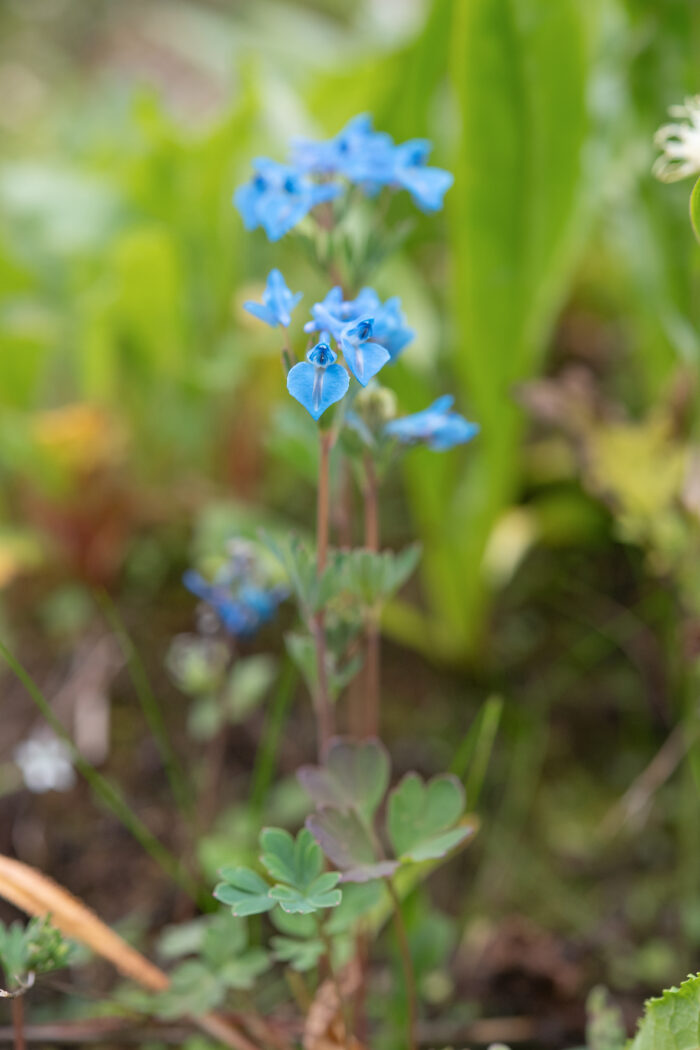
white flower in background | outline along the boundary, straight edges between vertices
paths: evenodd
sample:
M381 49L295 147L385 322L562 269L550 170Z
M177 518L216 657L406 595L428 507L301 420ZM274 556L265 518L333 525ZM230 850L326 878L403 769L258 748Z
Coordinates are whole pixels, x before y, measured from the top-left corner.
M654 144L663 151L653 165L652 172L656 177L665 182L672 182L694 175L700 174L700 95L685 98L684 104L670 107L669 114L680 122L670 123L660 127L654 138Z
M21 771L26 787L34 793L43 793L51 790L62 791L69 790L75 782L75 775L71 760L70 751L66 744L52 733L42 730L34 733L15 749L13 757Z

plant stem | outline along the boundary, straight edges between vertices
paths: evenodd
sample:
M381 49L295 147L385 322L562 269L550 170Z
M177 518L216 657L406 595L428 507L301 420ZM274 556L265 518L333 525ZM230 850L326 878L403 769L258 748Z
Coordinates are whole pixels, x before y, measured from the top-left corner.
M317 724L318 754L322 762L334 730L334 715L329 695L327 675L325 622L324 610L320 609L314 617L313 630L315 644L317 680L315 695L315 712ZM317 504L317 573L319 577L323 574L327 561L329 530L329 463L332 444L332 433L321 429Z
M14 1041L14 1050L25 1050L24 1019L24 1005L23 996L19 995L11 1000L11 1009Z
M385 881L392 902L395 927L406 989L407 1007L408 1050L416 1050L416 1036L417 1002L415 976L406 929L399 899L392 881L389 877Z
M325 956L329 977L334 989L338 1004L338 1009L342 1019L344 1031L343 1036L343 1040L345 1047L349 1046L351 1034L351 1029L346 1001L342 993L342 989L332 959L332 944L329 936L324 927L323 920L319 919L318 927L319 933L325 949Z
M368 614L365 625L365 647L364 688L362 730L364 736L371 737L379 735L380 709L381 644L380 631L377 612L372 609ZM379 552L379 506L378 493L379 487L374 462L370 454L366 454L364 460L365 475L364 498L365 547L371 551Z

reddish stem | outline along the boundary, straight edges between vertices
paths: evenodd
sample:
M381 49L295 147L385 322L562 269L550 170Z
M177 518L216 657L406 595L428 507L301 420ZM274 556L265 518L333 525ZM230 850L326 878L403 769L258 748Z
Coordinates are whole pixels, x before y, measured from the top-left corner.
M324 609L320 609L314 617L313 630L315 644L317 679L315 695L315 713L316 717L319 760L323 760L330 740L334 732L334 715L328 690ZM321 576L326 567L328 548L329 526L329 463L333 437L329 431L320 431L320 449L317 506L317 575Z
M24 1030L24 1003L22 994L12 998L11 1007L14 1041L14 1050L25 1050L26 1044Z
M365 625L365 644L364 695L362 730L364 736L370 737L379 735L380 707L381 650L380 629L376 612L370 610ZM370 454L366 454L364 461L365 472L364 503L365 547L374 552L379 551L379 504L378 495L379 487L374 462Z

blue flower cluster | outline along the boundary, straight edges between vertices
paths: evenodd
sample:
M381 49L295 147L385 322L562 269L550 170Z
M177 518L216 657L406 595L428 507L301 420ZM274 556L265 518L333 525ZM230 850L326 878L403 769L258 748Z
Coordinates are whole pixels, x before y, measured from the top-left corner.
M183 583L188 590L212 609L227 632L239 640L253 637L263 626L274 618L278 607L288 594L287 588L278 586L268 587L263 584L250 552L239 544L235 544L228 561L217 571L211 581L195 570L187 570L183 576Z
M320 341L307 352L305 361L296 364L288 371L287 390L317 421L326 410L346 395L350 382L348 371L338 361L338 354L330 345L332 339L343 356L348 369L363 388L389 362L394 361L415 335L402 314L400 298L392 297L383 304L374 289L364 287L354 300L344 300L341 287L337 286L311 308L312 319L303 326L308 334L320 332ZM435 451L443 451L472 440L479 427L452 411L453 397L445 396L420 413L390 422L385 427L385 434L406 445L422 441ZM302 294L291 294L280 271L275 269L269 273L261 303L245 302L245 309L272 327L290 325L292 312Z
M449 172L426 164L433 145L426 139L416 139L397 145L388 134L374 131L370 115L357 115L332 139L320 142L299 138L292 143L291 164L282 164L266 158L258 158L253 162L254 176L237 190L233 198L247 229L263 228L271 241L276 241L294 227L318 204L332 200L343 192L343 185L335 179L342 178L360 187L369 195L374 195L383 187L407 190L418 207L428 213L442 209L444 195L454 180Z

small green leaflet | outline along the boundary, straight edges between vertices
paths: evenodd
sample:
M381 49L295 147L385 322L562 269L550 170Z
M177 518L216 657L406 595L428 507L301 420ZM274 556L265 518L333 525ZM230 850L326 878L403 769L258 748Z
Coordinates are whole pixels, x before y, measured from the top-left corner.
M425 784L417 773L408 773L390 794L387 822L390 839L399 859L417 862L442 857L472 833L474 829L470 826L453 827L463 813L465 799L463 787L457 779L449 774L437 776Z
M275 902L269 895L269 886L258 874L248 868L239 867L235 868L226 868L221 871L222 881L214 888L214 896L221 902L230 906L233 914L239 917L263 913L269 911L275 907Z
M303 889L284 885L275 885L270 891L270 895L280 906L284 911L293 914L309 914L317 910L335 907L340 904L342 897L341 891L336 888L341 874L337 872L329 872L321 875L309 885Z
M295 840L287 831L276 828L265 828L260 835L260 844L262 848L261 862L272 878L296 888L303 890L321 874L323 867L322 852L310 833L305 828L300 831Z

